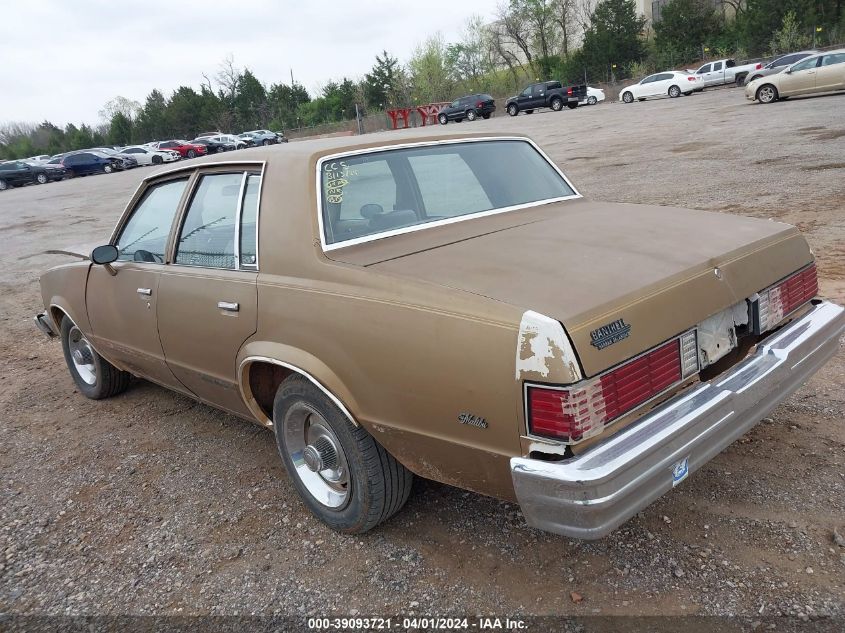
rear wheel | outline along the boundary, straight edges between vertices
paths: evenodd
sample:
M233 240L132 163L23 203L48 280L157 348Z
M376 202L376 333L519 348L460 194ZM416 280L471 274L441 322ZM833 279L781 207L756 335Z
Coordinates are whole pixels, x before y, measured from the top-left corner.
M511 104L507 106L507 111L510 116L517 116L519 111L517 106L515 104Z
M474 121L477 119L477 115L475 111L476 110L468 110L466 113L466 117L468 121Z
M482 118L486 120L491 118L491 114L490 113L486 113L482 115Z
M556 97L551 100L550 105L552 110L556 111L560 111L563 107L563 103L562 99Z
M634 100L633 94L627 91L622 94L622 99L624 103L629 104L633 102Z
M680 96L681 96L681 91L679 87L675 85L671 86L668 91L668 94L670 98L676 98Z
M759 87L756 94L756 98L760 103L767 104L772 103L778 100L778 92L775 86L771 84L766 84Z
M442 113L438 115L438 120L441 125L445 125L448 123L448 119L446 115Z
M193 149L189 149L186 153L187 158L194 158L196 155L196 151Z
M36 176L37 183L41 184L46 184L49 180L46 174L41 173Z
M597 98L594 96L589 96L587 100L588 105L596 105L597 103Z
M71 375L77 387L82 394L91 399L103 399L122 393L128 387L131 377L129 373L117 369L96 352L79 329L66 315L62 320L60 329L63 350L66 362Z
M740 75L735 77L735 82L736 86L743 86L745 82L745 78L747 77L747 74L742 74Z
M409 496L413 475L398 462L362 427L356 427L326 395L305 378L297 375L284 380L274 400L273 417L278 450L299 495L315 516L336 531L355 534L365 532L388 519L401 509Z

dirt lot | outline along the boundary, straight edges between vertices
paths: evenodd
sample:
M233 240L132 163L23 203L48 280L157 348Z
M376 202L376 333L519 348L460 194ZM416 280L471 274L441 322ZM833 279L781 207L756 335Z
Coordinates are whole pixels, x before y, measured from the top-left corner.
M0 395L0 613L101 614L270 614L386 613L471 614L740 614L750 621L778 614L845 614L845 548L834 543L834 528L845 537L845 350L773 415L690 479L612 535L598 542L577 542L527 528L518 507L419 479L406 509L390 523L363 537L338 536L314 520L299 502L279 460L270 433L139 380L116 400L92 402L75 393L57 342L47 340L32 327L31 316L40 309L37 275L63 258L43 255L44 250L106 237L144 169L0 192L0 317L2 321ZM526 131L539 141L585 195L595 199L676 205L778 219L797 224L807 235L819 261L823 295L845 301L845 95L789 101L766 107L747 104L740 90L726 88L676 100L598 106L460 124L459 130Z

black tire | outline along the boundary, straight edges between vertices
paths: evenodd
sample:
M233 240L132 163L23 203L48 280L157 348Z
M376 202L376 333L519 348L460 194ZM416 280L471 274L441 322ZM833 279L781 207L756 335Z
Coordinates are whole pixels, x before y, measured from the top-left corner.
M753 81L762 77L762 75L755 75L748 80L743 83L745 84L750 83Z
M126 390L131 380L131 374L116 368L98 354L89 344L86 358L94 369L94 382L86 381L77 368L72 357L70 338L73 330L75 336L78 329L68 316L64 316L61 321L60 330L61 339L64 356L70 373L80 393L91 399L97 400L111 397L119 394Z
M575 109L579 106L578 102L569 102L566 106L570 109Z
M509 115L514 117L518 115L519 111L518 105L514 104L509 104L506 109Z
M42 173L41 173L36 176L36 180L38 184L46 184L49 180L49 179L46 174Z
M196 151L193 149L189 149L186 153L186 157L190 159L195 158L196 156Z
M677 86L676 85L672 85L668 90L668 96L671 98L677 98L681 96L681 89Z
M773 85L767 83L759 86L756 92L756 98L759 103L768 104L776 102L779 98L779 94L777 88Z
M445 125L448 123L448 119L446 115L442 113L438 115L438 120L441 125Z
M554 97L550 102L550 106L552 110L557 111L562 110L563 106L563 100L558 97Z
M277 447L297 492L314 515L331 528L341 533L356 534L365 532L387 520L402 508L409 496L414 476L397 461L362 427L356 427L324 393L302 376L294 375L282 382L274 399L273 416ZM308 490L291 459L286 443L285 425L288 421L288 412L301 411L303 406L318 414L330 429L339 443L348 468L347 496L344 504L336 509L323 504Z
M471 122L476 120L477 116L476 111L471 109L466 112L466 119Z
M11 187L5 180L0 179L0 191L6 190L7 189Z
M160 165L163 163L163 159L161 156L155 155L152 158L152 164L156 165Z
M633 102L634 98L632 93L628 91L625 91L622 96L622 100L624 103L629 104Z
M463 120L463 118L456 118L455 121L457 123L461 123Z
M524 112L528 115L533 114L534 110L532 109L528 109Z
M486 113L482 115L482 118L486 120L491 118L491 113Z
M270 143L271 142L267 139L265 139L262 143L263 146L268 146Z
M745 82L745 78L747 77L747 72L746 74L742 74L735 77L735 85L738 86L743 86Z

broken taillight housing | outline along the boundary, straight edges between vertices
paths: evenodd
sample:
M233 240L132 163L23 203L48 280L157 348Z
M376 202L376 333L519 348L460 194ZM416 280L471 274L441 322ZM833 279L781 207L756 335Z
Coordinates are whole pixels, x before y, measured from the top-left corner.
M814 263L806 268L788 277L784 280L759 293L759 297L756 303L756 312L755 325L758 333L762 333L771 329L791 313L806 303L818 294L818 285L816 264Z
M599 376L568 387L526 385L526 405L529 434L570 443L574 443L600 433L607 424L639 406L698 371L698 357L695 330L691 330Z

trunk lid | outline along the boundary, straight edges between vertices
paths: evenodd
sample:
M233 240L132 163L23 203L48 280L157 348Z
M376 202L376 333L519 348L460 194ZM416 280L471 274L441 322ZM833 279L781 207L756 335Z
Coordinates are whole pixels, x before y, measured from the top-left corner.
M414 232L331 252L331 258L372 267L376 270L467 291L547 315L564 323L587 376L592 376L686 330L714 314L745 299L812 261L808 245L795 227L781 223L726 214L665 207L576 200ZM601 348L593 345L591 333L621 320L630 328L628 337Z

